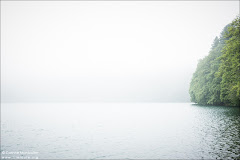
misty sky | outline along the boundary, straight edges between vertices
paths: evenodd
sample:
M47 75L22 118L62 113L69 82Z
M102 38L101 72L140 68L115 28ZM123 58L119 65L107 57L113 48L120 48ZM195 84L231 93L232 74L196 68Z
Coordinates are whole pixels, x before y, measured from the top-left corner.
M239 1L233 1L169 1L110 1L73 1L29 2L25 1L15 2L1 1L1 96L3 102L133 102L189 102L188 90L190 81L199 59L207 55L215 36L219 35L225 25L231 22L239 13Z

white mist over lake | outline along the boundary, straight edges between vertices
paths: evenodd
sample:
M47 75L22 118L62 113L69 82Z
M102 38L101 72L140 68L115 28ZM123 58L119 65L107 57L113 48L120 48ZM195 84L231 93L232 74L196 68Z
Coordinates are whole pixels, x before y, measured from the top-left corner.
M189 102L188 86L199 59L207 55L215 36L219 35L224 26L232 21L239 12L239 1L214 1L210 2L202 1L184 2L173 1L169 2L163 1L132 1L128 2L112 1L89 1L70 2L62 1L41 2L37 1L30 2L24 1L2 1L1 6L1 36L2 40L1 49L1 97L4 102L130 102Z
M196 68L199 59L207 55L214 38L219 35L225 25L231 22L239 13L239 1L102 1L1 1L1 159L150 159L216 159L239 158L240 153L239 128L240 113L238 107L202 106L182 102L189 102L188 88L192 75Z

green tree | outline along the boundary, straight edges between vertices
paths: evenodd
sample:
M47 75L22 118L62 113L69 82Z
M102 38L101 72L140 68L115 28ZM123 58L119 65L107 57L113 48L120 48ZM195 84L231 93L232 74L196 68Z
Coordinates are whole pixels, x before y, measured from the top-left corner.
M193 75L189 90L191 101L203 105L227 105L240 106L240 44L240 31L239 29L240 25L238 16L232 23L225 26L219 37L215 38L208 56L199 61L196 71Z
M222 50L223 54L220 58L222 62L220 66L218 76L222 77L221 86L221 92L220 97L222 102L227 105L240 106L240 19L238 16L231 24L228 28L228 33L224 35L227 39L226 44Z

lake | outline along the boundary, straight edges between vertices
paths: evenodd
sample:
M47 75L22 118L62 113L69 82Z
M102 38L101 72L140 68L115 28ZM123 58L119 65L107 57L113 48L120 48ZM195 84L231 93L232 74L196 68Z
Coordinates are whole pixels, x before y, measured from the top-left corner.
M9 159L24 158L39 159L193 159L240 158L240 107L208 106L200 106L189 103L1 103L1 147L2 159L8 158Z

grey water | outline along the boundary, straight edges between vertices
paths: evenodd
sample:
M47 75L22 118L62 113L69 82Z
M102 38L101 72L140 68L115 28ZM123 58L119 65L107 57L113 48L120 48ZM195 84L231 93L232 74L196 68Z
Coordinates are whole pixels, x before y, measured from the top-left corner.
M214 159L218 158L225 159L240 159L240 111L239 107L207 106L200 106L188 103L1 103L1 159L31 158L32 159L203 159Z

